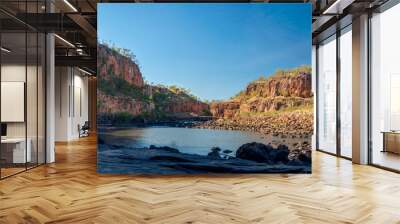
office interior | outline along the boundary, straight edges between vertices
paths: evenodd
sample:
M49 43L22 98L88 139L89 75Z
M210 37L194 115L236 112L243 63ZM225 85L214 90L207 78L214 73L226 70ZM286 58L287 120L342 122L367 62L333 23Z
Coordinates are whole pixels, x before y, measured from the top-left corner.
M96 4L104 1L93 0L83 1L19 0L5 0L0 2L1 90L1 120L2 142L0 148L1 179L13 175L43 164L56 162L55 153L55 142L77 141L81 136L82 127L88 128L92 134L96 134L96 73L97 29ZM400 18L400 4L396 0L364 1L321 0L323 1L305 1L313 5L312 37L313 49L313 79L315 114L314 149L331 155L350 160L358 164L370 165L400 173L400 104L396 97L400 92L400 71L397 54L400 50L399 38L400 34L396 25ZM270 1L276 3L281 1Z
M1 55L0 59L1 103L0 109L1 113L0 178L3 179L47 163L55 162L54 145L58 142L73 141L85 136L90 132L95 134L95 96L96 88L95 65L95 55L90 55L94 47L90 48L83 37L73 30L80 26L76 25L74 29L57 26L58 18L54 18L52 22L44 24L47 19L40 17L44 15L55 15L63 11L74 11L67 5L60 1L38 1L1 1L0 6L0 37ZM72 41L68 41L66 35L76 38ZM89 98L94 102L89 106ZM86 59L79 62L82 57Z

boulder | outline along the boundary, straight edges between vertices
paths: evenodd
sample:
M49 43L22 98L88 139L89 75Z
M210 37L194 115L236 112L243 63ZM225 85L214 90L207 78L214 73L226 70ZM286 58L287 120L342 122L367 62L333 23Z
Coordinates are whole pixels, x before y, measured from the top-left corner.
M289 162L288 156L290 152L287 146L282 144L278 146L277 149L273 150L269 153L269 159L274 163L283 163L285 164Z
M311 157L311 152L309 153L303 153L299 154L298 159L299 160L306 164L311 164L312 160Z
M162 150L175 153L179 153L179 150L171 147L165 146L158 147L154 145L150 145L149 148L149 149L154 150Z
M215 152L219 152L222 150L218 147L214 147L210 149L212 150L210 151Z
M221 157L219 153L217 152L210 152L210 154L209 152L207 156L212 158L215 159L221 159Z
M287 164L287 165L292 166L302 166L306 165L306 164L298 159L292 159L294 160L290 160Z
M230 150L224 150L223 153L228 154L232 153L234 151Z
M259 162L263 162L270 163L269 155L272 150L274 150L272 146L263 144L262 143L252 142L253 143L248 143L241 146L239 148L236 152L236 157L242 159L254 161Z

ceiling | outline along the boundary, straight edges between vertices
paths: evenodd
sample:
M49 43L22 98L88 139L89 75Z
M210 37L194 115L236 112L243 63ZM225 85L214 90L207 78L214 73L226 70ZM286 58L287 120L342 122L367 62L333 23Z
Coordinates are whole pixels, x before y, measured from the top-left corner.
M0 17L2 32L6 32L14 33L22 31L28 28L33 31L46 32L53 32L57 34L56 41L56 65L62 65L79 66L95 73L96 68L97 34L97 3L128 2L190 2L192 1L174 0L152 0L154 1L145 0L49 0L38 0L1 0L0 5ZM334 24L340 19L349 14L354 14L360 11L382 4L385 0L265 0L255 0L250 2L289 3L299 3L310 2L313 6L313 37L314 39L322 32ZM243 0L235 1L231 1L218 0L217 2L249 2ZM216 2L215 0L199 0L198 2Z

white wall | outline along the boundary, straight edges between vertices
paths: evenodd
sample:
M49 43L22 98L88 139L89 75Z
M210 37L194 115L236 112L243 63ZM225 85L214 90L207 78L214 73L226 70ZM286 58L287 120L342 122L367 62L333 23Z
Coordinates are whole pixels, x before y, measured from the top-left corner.
M55 125L56 129L55 136L55 141L69 141L79 138L78 125L83 125L85 121L88 121L88 78L81 72L75 68L67 67L56 67L56 76L55 107Z
M26 68L24 63L24 65L12 64L6 64L1 66L1 81L12 81L25 82ZM7 123L7 137L25 137L25 122L10 122L12 123ZM1 110L7 110L7 108L1 108Z
M66 67L56 67L55 70L55 114L54 112L55 118L55 141L66 141L69 139L69 135L70 129L68 121L69 121L69 105L68 100L69 102L69 97L68 92L69 94L70 77L68 74L69 69Z
M86 76L82 76L81 77L82 73L79 73L79 75L75 75L77 70L75 70L74 81L73 86L74 84L74 96L72 96L74 100L74 108L72 108L72 116L71 125L72 127L71 134L74 138L79 137L78 128L77 129L78 124L82 126L85 122L86 121L88 121L88 79Z
M18 108L19 112L27 115L26 120L19 122L7 122L7 138L24 138L26 135L29 140L31 150L32 159L31 161L36 162L37 157L39 159L38 163L44 163L45 138L44 140L45 131L44 128L45 124L44 115L44 86L42 68L34 66L14 63L15 64L2 64L1 70L2 78L1 82L24 82L26 85L26 107L24 102L22 108ZM7 107L2 107L1 109L3 113L13 113L13 108ZM20 94L24 94L24 90L20 90ZM2 95L2 98L7 97L7 95Z

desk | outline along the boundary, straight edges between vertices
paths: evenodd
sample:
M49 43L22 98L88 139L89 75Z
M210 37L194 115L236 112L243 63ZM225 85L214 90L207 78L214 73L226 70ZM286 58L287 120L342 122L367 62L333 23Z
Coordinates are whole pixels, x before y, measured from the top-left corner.
M383 135L383 148L382 152L390 152L398 154L400 154L400 131L385 131L380 133L384 134Z
M4 138L6 139L1 139L2 149L2 155L4 151L5 153L10 152L9 154L12 154L12 157L10 156L9 160L8 162L17 164L18 163L22 163L31 162L31 139L28 138L26 142L28 143L25 152L25 138ZM12 158L12 161L10 161L11 159Z

